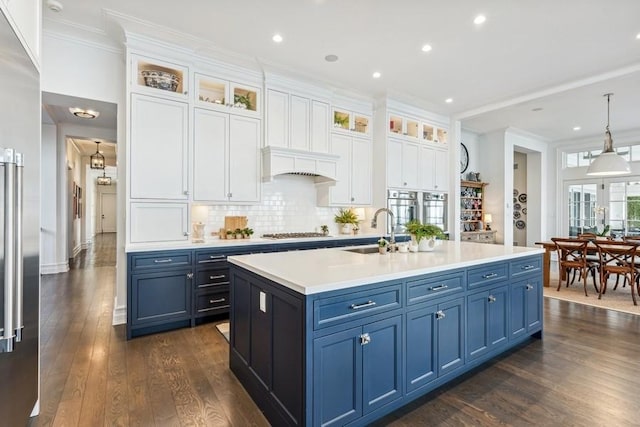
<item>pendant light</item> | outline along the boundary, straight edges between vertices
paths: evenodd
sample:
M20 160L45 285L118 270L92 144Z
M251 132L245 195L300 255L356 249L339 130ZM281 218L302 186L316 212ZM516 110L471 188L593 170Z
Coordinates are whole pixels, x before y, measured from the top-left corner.
M105 158L99 151L99 146L100 142L96 140L96 153L90 156L90 168L93 169L103 169L104 171L105 165Z
M609 127L609 106L611 93L604 94L607 98L607 124L606 128L603 152L597 157L596 157L587 170L587 175L594 176L613 176L629 174L631 173L630 167L627 161L616 153L613 148L613 142Z
M101 177L97 177L97 185L107 185L105 186L111 185L111 177L106 177L106 175L104 169L103 170L103 176Z

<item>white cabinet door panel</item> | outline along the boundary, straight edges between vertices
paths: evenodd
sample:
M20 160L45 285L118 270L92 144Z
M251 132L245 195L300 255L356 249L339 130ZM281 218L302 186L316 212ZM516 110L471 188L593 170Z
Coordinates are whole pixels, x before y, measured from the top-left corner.
M449 155L448 151L438 150L435 153L435 165L434 188L439 191L445 191L445 192L449 190Z
M194 193L193 197L195 201L227 201L226 178L228 174L227 168L228 166L226 149L229 136L229 114L195 108L194 113L194 157L193 161L194 173Z
M416 189L419 187L419 180L418 176L419 172L419 146L413 143L405 142L402 148L402 156L403 160L402 164L403 188Z
M352 193L351 202L358 205L370 205L372 201L372 145L369 139L365 139L354 137L352 140L352 182L351 189Z
M436 159L435 156L435 149L428 147L420 147L419 156L419 186L421 190L433 190L435 185L434 178L434 168Z
M290 136L289 141L290 148L308 151L310 149L309 138L309 133L310 127L309 123L310 105L310 100L307 98L291 95L290 100Z
M131 243L159 242L180 241L187 241L189 237L187 233L188 221L188 203L131 203L130 216L130 229Z
M337 165L336 184L330 190L330 204L336 204L349 205L351 202L351 152L351 137L339 134L333 134L331 138L331 153L340 156Z
M310 143L311 151L325 153L329 152L330 119L330 108L329 104L324 102L313 100L311 106L311 122Z
M141 95L133 94L131 101L131 128L130 151L130 197L134 199L170 199L179 200L188 198L188 105L184 103Z
M402 142L395 139L388 139L387 156L387 181L388 187L395 188L402 188L402 171L403 167L402 154Z
M289 115L289 94L270 89L267 93L266 145L281 147L287 147L289 139L288 131Z
M260 198L260 178L261 174L260 163L260 135L261 129L260 120L251 118L231 115L229 125L230 129L229 146L229 184L230 202L258 202Z

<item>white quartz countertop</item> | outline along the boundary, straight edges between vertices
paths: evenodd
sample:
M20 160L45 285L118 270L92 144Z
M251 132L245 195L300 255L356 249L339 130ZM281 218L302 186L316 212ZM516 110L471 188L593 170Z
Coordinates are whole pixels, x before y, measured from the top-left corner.
M453 241L443 241L433 252L397 253L382 255L378 253L364 254L350 252L342 248L336 248L233 256L228 257L228 261L302 294L308 295L328 291L339 290L367 284L466 267L543 253L545 249L522 247L507 247L499 245Z
M243 247L260 244L275 244L298 243L318 241L335 240L368 239L382 237L382 233L363 233L356 235L342 235L307 238L296 238L278 239L257 237L253 237L249 239L206 239L204 242L196 243L189 241L184 242L131 244L126 246L125 250L127 253L162 250L199 249L214 248L237 247Z

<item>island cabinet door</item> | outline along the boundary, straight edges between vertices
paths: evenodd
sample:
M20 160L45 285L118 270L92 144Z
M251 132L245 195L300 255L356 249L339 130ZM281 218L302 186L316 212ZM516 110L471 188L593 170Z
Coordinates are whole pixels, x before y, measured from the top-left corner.
M540 328L542 322L541 281L539 277L534 277L529 279L517 282L511 284L510 315L510 338L513 339L537 329Z
M313 387L313 425L326 427L343 425L362 417L362 347L361 342L362 328L354 328L322 337L314 340L313 349L314 364Z
M438 305L438 309L436 313L437 329L438 339L437 351L438 377L452 371L464 365L465 358L464 353L464 298L459 298Z
M437 378L437 356L436 352L437 344L437 322L435 317L438 310L436 305L432 305L427 307L407 313L406 334L406 348L405 353L407 392L409 393L429 383Z
M507 343L508 337L507 327L508 323L508 287L504 285L480 292L474 294L467 297L467 356L469 360L473 360L491 351L497 346Z

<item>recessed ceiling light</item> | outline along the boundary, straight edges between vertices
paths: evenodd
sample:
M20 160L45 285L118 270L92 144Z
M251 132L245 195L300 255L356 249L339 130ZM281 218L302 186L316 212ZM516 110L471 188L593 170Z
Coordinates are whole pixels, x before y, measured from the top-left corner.
M485 16L481 14L475 17L473 22L477 25L483 24L486 20L486 16Z
M52 11L58 13L56 12L60 12L63 10L63 6L59 1L55 0L47 0L46 3L47 7Z
M581 128L580 126L574 126L573 129L574 131L578 131L582 129Z
M544 109L540 107L535 107L537 108L534 108L530 111L537 112L541 111Z
M381 73L376 71L376 73L375 71L372 75L372 77L375 79L377 79L381 77Z
M279 34L275 34L274 36L273 34L272 40L277 43L281 43L283 41L283 37Z
M334 62L338 61L338 56L334 54L330 54L325 56L325 60L328 62Z
M424 52L428 52L432 50L432 46L428 44L426 44L422 46L421 50Z
M640 34L639 32L636 36L636 39L640 40Z
M452 103L453 101L453 99L452 98L448 98L444 101L447 103Z
M88 119L93 119L99 116L100 113L96 111L92 110L79 108L75 107L69 108L69 110L74 116L81 118Z

